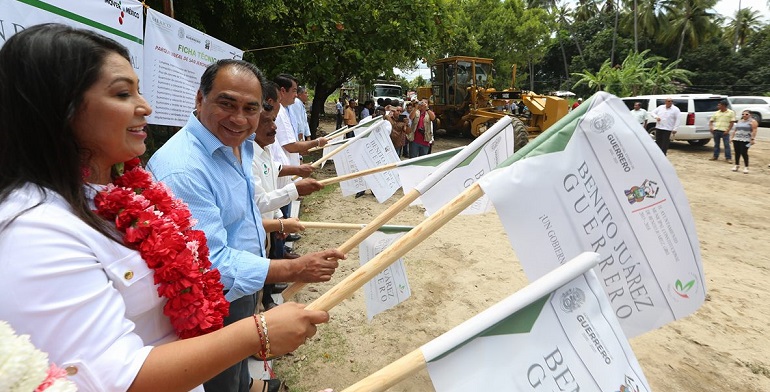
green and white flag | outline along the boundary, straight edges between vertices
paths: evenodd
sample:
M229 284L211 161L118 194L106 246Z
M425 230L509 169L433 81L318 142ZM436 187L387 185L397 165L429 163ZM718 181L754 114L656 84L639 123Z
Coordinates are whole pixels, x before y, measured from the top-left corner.
M407 159L399 162L397 168L398 174L401 181L403 191L405 194L412 190L422 181L433 173L437 167L443 164L451 158L456 155L466 147L462 146L447 150L419 157ZM422 203L418 197L411 205L421 205Z
M492 201L508 234L509 239L529 279L536 279L583 251L590 250L601 254L601 261L595 271L627 336L633 337L693 313L704 302L706 289L698 241L692 216L684 190L672 166L657 146L633 119L624 104L614 96L601 91L519 151L499 169L482 179L479 184Z
M415 188L421 193L419 200L426 209L426 215L432 215L447 203L486 174L490 172L514 153L514 130L511 117L504 117L497 122L469 145L465 147L462 153L441 156L435 160L416 161L410 165L399 166L397 170L404 186L404 194ZM492 206L487 197L481 197L461 213L466 214L472 214L483 213L490 210ZM413 186L415 180L420 181Z
M380 273L363 287L367 311L367 317L371 321L374 316L399 304L411 296L411 290L407 278L403 258L400 258ZM409 231L412 227L404 226L400 227L394 226L383 227L365 239L359 246L360 265L363 265L387 248L395 241Z
M390 134L392 127L389 121L382 120L377 127L366 135L362 135L360 140L356 141L354 145L349 148L351 156L358 170L365 170L400 162L400 158L393 145L390 139ZM369 174L363 177L368 189L371 189L379 203L383 203L393 195L401 186L400 180L396 171L390 170Z
M343 146L335 146L332 150L343 148L341 151L332 157L337 175L340 176L361 171L365 169L358 167L358 163L355 159L355 155L359 153L356 145L360 140L368 135L375 129L379 127L384 121L378 118L377 120L360 124L355 128L360 130L358 134L353 138L349 139ZM340 186L343 196L350 196L367 189L367 184L363 177L358 177L353 179L340 182ZM328 155L324 149L324 156Z
M591 270L600 259L597 253L584 253L509 297L421 347L434 388L439 392L490 391L556 391L609 392L624 391L643 392L650 391L650 387L595 274Z

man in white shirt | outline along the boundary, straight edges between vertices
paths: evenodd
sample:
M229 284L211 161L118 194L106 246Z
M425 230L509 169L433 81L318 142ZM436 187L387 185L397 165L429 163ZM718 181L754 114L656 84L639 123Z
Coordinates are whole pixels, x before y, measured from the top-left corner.
M304 196L323 188L319 182L311 178L304 178L295 182L291 182L279 188L277 183L279 176L297 175L307 177L311 174L314 168L310 165L306 164L298 166L284 166L273 159L270 145L275 144L276 136L276 127L275 120L280 109L277 86L273 82L267 81L263 88L263 111L260 116L259 124L256 130L254 142L257 146L252 164L252 170L254 177L254 198L262 217L262 222L270 240L270 248L268 256L271 259L282 259L299 257L295 254L285 252L284 246L286 234L299 232L304 228L296 218L284 219L284 214L279 208L289 204L300 196ZM262 303L266 311L277 305L271 296L275 289L275 284L265 284L263 290Z
M310 140L311 136L309 125L307 119L306 105L308 96L307 89L303 86L297 86L297 96L292 104L288 108L291 122L297 134L297 140L301 141Z
M646 131L648 121L650 117L649 113L641 107L641 102L635 102L633 108L630 112L632 116Z
M671 134L676 134L676 129L679 124L679 116L681 112L679 108L673 105L673 100L671 97L667 97L664 104L659 106L651 112L656 119L657 123L655 129L656 143L660 148L665 156L670 143Z

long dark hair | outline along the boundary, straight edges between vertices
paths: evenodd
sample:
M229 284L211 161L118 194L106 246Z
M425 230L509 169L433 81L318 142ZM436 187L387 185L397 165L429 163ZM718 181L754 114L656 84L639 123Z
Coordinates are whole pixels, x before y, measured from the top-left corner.
M0 51L0 203L4 202L13 191L27 184L35 184L45 195L49 189L64 198L77 216L90 226L111 238L116 238L112 226L90 210L85 194L82 170L88 159L90 153L81 146L74 134L71 123L83 103L84 94L98 79L106 57L114 52L131 61L127 49L115 41L90 31L57 24L43 24L28 28L8 39ZM25 211L0 226L4 227Z

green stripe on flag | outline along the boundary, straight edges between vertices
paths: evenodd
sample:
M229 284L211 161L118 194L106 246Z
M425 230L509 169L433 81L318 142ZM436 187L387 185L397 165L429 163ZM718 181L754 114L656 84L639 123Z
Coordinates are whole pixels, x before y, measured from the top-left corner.
M414 166L427 166L436 167L447 161L454 156L459 153L462 149L452 149L434 153L417 158L410 159L409 161L404 161L396 165L401 167Z
M143 44L143 39L139 37L135 37L129 34L111 27L60 8L43 2L38 0L16 0L20 2L52 13L81 23L86 25L112 34L137 43L141 45Z
M408 232L415 227L411 226L391 225L390 225L383 225L385 226L381 226L378 230L379 231L386 234L393 234L407 232Z
M514 313L477 335L472 337L430 361L435 362L450 354L479 337L506 335L529 333L542 312L551 295L549 294L530 304L518 311Z

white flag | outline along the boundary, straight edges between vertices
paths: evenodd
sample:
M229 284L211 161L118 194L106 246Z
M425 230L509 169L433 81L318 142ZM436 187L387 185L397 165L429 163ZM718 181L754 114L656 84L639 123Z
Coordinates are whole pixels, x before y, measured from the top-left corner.
M613 313L599 281L590 269L598 261L598 255L586 252L553 272L434 340L421 347L433 385L438 392L491 391L557 391L610 392L621 391L648 392L650 388L639 364Z
M602 260L595 270L626 335L633 337L690 314L700 307L705 298L705 282L695 227L686 196L673 168L657 146L638 125L620 100L606 93L598 93L564 121L539 145L521 149L526 157L483 178L480 183L485 193L491 198L507 232L509 239L529 279L536 279L583 251L590 250L600 254Z
M356 144L350 147L352 157L358 170L365 170L400 162L400 159L389 137L392 126L388 121L382 121L376 128L366 135L361 136L361 139L356 142ZM395 170L390 170L366 175L363 178L368 188L372 190L379 203L383 203L395 193L401 186L398 174Z
M486 174L490 172L514 153L514 130L511 118L505 117L496 123L466 148L467 150L448 159L446 163L435 168L435 175L423 179L423 181L415 187L421 194L420 199L426 210L426 216L434 213ZM466 214L478 214L491 210L492 206L488 198L484 195L461 213ZM399 166L399 174L405 169Z
M389 266L364 286L367 311L367 317L371 321L374 316L399 304L411 296L411 291L407 280L405 267L402 258ZM384 228L366 238L359 246L360 265L363 265L387 248L411 228L403 230L389 230Z

